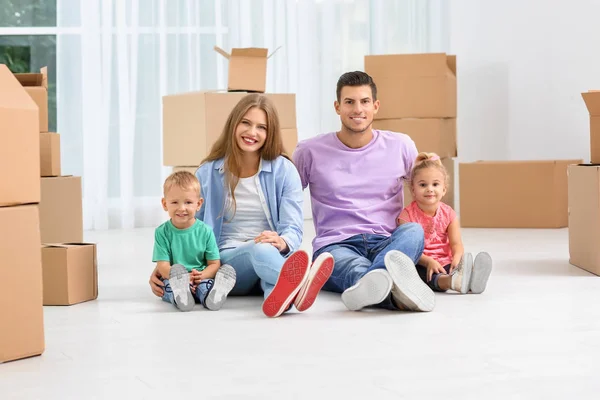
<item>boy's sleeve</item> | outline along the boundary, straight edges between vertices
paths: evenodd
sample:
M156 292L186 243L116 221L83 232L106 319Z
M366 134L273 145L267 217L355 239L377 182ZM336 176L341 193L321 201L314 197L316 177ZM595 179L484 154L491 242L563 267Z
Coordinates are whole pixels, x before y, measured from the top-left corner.
M159 227L155 231L155 240L154 244L153 257L152 261L155 262L162 261L166 261L171 262L171 260L169 248L168 241L163 231Z
M207 226L208 235L207 239L205 257L206 261L220 260L220 255L218 247L214 233L212 229Z

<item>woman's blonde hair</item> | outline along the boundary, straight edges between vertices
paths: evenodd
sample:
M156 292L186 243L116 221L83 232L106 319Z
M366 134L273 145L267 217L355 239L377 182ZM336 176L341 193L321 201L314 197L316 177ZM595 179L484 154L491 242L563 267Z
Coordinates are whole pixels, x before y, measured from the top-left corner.
M448 187L449 181L449 177L448 173L446 169L442 163L440 157L435 153L420 152L417 156L414 163L411 173L410 178L410 183L412 187L415 177L419 170L430 168L437 168L443 174L444 178L444 183L446 187Z
M267 121L266 139L264 144L259 151L262 159L269 160L273 160L280 156L289 157L284 151L279 119L278 113L272 101L265 94L256 93L247 95L240 100L230 113L221 134L212 147L210 152L201 164L223 158L225 159L225 182L228 187L231 198L231 206L234 215L236 207L236 202L234 193L238 183L241 172L241 168L242 152L235 139L235 133L236 129L248 111L253 108L257 108L265 112Z

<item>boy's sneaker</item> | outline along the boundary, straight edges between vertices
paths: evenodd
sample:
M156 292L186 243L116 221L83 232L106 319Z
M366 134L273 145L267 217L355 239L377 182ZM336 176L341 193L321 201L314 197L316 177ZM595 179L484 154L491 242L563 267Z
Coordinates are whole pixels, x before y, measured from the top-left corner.
M206 308L213 311L216 311L220 309L224 303L229 293L235 285L236 281L236 271L232 266L225 264L219 268L216 274L213 285L206 298L205 303Z
M304 250L298 250L288 257L281 269L277 282L269 295L265 300L262 307L264 314L269 317L278 317L290 307L292 302L298 293L309 273L309 256Z
M393 283L392 279L387 271L383 269L376 269L367 273L354 285L343 292L341 296L342 301L347 308L351 311L356 311L368 306L375 305L381 303L389 296Z
M418 311L432 311L435 305L435 296L433 291L422 281L412 260L402 252L395 250L391 250L386 253L384 260L385 265L394 283L391 290L392 298L398 307L403 310Z
M297 295L294 301L294 305L298 311L302 312L311 307L320 291L331 275L334 267L334 261L333 257L330 253L324 252L316 258L309 269L308 276Z
M460 263L457 267L452 273L451 280L451 289L464 294L468 293L470 283L472 278L473 266L473 258L471 253L465 253L462 258Z
M489 279L492 269L492 259L490 255L486 252L482 252L477 254L475 258L473 269L470 281L470 288L471 292L475 294L479 294L485 291L487 283Z
M169 276L169 282L173 295L174 305L181 311L189 311L193 309L195 302L194 298L190 290L190 277L188 271L183 265L177 264L171 266Z

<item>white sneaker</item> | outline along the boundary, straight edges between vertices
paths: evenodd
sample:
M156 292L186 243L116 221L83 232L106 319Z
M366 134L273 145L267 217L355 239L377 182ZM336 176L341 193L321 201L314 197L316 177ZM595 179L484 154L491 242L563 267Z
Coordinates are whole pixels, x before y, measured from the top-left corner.
M489 279L492 269L492 259L490 255L486 252L479 252L475 258L472 275L470 281L470 288L471 292L475 294L479 294L485 291L487 283Z
M398 307L403 310L418 311L432 311L435 305L435 296L433 291L422 281L412 260L402 252L395 250L391 250L386 253L384 260L385 265L394 283L391 291L392 297Z
M205 299L206 308L212 311L216 311L220 309L224 303L229 293L235 285L236 281L236 272L234 268L227 264L223 264L216 273L213 286Z
M384 301L390 293L393 283L392 279L387 271L383 269L377 269L367 273L353 286L345 290L341 296L342 301L350 311L355 311L371 305L375 305Z
M169 276L169 282L173 295L175 306L181 311L190 311L194 308L195 302L194 298L190 290L190 277L188 271L183 265L177 264L171 266Z
M465 253L462 258L460 263L457 267L452 273L451 280L451 289L458 292L462 294L468 293L472 277L473 267L473 258L471 253Z

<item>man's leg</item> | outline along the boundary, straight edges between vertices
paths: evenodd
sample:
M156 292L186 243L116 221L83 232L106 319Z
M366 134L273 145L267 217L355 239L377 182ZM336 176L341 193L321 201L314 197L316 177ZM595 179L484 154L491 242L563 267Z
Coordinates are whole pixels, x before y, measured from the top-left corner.
M389 273L393 281L391 295L379 305L384 308L417 311L431 311L436 303L433 291L421 280L415 266L422 254L424 246L424 235L422 227L415 223L399 225L390 237L383 240L379 240L372 244L369 255L374 258L370 270L375 270L385 268Z
M334 258L334 269L329 279L323 288L330 291L342 293L342 300L348 309L354 311L372 305L380 303L389 295L392 284L391 276L384 270L367 272L372 263L361 254L361 245L364 241L362 235L348 239L347 241L327 246L315 253L315 257L327 250Z

